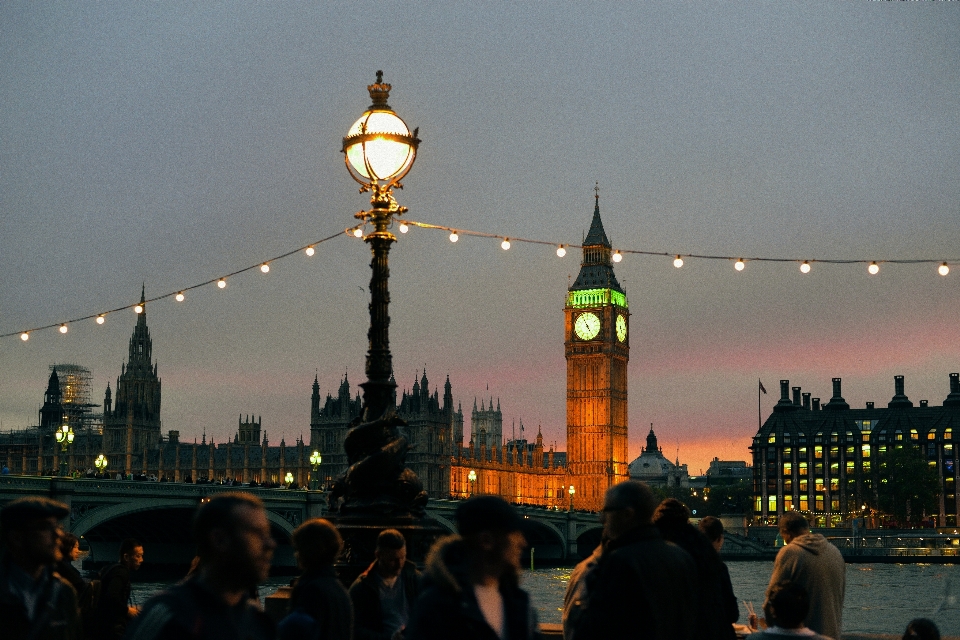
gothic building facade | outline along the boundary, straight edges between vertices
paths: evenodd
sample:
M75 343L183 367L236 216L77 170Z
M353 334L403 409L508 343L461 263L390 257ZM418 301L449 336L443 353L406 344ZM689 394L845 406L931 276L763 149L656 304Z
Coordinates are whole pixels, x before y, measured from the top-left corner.
M130 473L144 465L143 450L152 450L160 443L161 429L160 413L161 395L161 382L157 373L157 365L152 360L152 342L146 320L147 314L144 291L142 291L140 306L137 322L129 342L127 363L121 366L121 373L116 382L116 398L112 398L110 386L106 388L103 405L103 446L110 468Z
M842 396L841 378L833 378L833 395L825 405L797 387L790 388L788 380L780 380L781 398L754 438L752 442L755 513L761 521L772 521L786 511L797 510L808 514L818 526L836 526L862 514L862 505L875 505L880 463L888 452L906 445L919 446L929 466L936 470L940 487L938 513L931 514L940 526L957 526L960 509L960 495L956 490L959 455L955 434L960 434L960 373L950 373L949 392L941 407L920 399L918 407L906 396L903 375L894 378L894 395L885 408L868 401L865 408L852 409Z
M407 422L406 437L413 447L407 456L407 466L417 474L430 496L444 497L450 494L450 461L453 450L455 434L463 434L464 415L460 407L455 408L449 377L445 380L442 399L438 388L431 392L425 369L420 378L415 380L411 390L403 392L398 403L395 395L394 400L398 415ZM321 404L319 381L313 383L311 401L310 449L319 451L322 457L319 473L323 484L329 484L347 470L348 461L342 446L352 420L361 414L362 402L358 392L353 397L346 374L340 384L336 397L329 393Z

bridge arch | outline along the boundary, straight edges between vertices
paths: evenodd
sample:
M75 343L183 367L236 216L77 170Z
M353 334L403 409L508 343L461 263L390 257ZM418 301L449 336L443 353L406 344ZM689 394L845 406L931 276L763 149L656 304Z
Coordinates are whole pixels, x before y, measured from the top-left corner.
M166 500L161 504L132 501L93 507L71 524L71 533L79 537L84 536L98 526L118 518L140 512L153 511L160 509L186 509L192 512L197 506L197 501L192 499L180 499L178 500Z

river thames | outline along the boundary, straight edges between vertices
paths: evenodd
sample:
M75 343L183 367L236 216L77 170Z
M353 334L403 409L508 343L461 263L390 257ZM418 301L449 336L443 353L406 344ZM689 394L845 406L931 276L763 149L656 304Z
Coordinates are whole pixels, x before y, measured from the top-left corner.
M944 635L960 635L960 567L955 565L897 564L848 564L846 593L843 620L843 632L883 633L901 635L908 622L915 617L927 617L934 620ZM541 622L558 624L561 620L563 597L571 570L569 566L523 571L522 586L530 593ZM734 591L740 601L741 623L746 622L746 610L742 601L753 601L756 611L760 611L773 562L749 561L729 561L728 566ZM154 593L168 585L156 582L134 583L132 600L140 606ZM279 586L290 584L290 577L273 577L260 587L261 596L271 595Z

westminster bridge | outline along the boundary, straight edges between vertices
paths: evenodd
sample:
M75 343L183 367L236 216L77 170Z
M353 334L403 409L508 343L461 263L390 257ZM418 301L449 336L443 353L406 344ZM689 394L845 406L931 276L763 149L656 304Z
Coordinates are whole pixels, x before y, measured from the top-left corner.
M194 552L190 531L193 512L203 500L219 492L240 490L251 493L263 501L278 546L273 563L280 567L295 567L290 535L299 524L312 517L325 517L327 513L326 493L316 491L185 483L2 475L0 479L0 505L24 496L44 496L67 503L71 514L63 521L64 529L81 538L89 548L88 559L97 564L115 560L120 541L131 536L144 544L150 562L161 564L188 564ZM593 551L600 539L601 527L596 513L589 512L552 510L541 507L517 506L519 513L530 522L527 537L537 560L572 564ZM460 500L430 500L426 513L451 532L455 531L455 511Z

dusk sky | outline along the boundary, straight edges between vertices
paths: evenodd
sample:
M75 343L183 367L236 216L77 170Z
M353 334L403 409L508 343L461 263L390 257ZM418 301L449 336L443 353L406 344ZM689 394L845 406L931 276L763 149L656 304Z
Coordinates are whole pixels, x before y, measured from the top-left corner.
M615 268L630 304L629 422L631 459L638 455L652 422L665 454L699 472L714 458L747 461L758 418L757 379L771 392L760 400L764 420L777 400L780 378L828 400L833 376L843 378L843 395L852 407L885 406L893 394L893 375L904 374L909 398L941 405L960 362L960 8L956 3L515 3L385 2L73 3L3 2L0 19L0 335L134 304L144 282L149 299L256 264L354 225L353 213L370 205L344 169L341 139L370 102L366 87L380 68L393 87L389 103L424 142L397 198L412 220L506 236L578 245L589 226L598 182L603 223L615 249L748 258L742 273L729 261L688 260L677 270L670 258L628 254ZM365 243L344 234L303 254L230 278L224 291L212 285L148 305L147 316L162 385L162 430L179 430L183 440L233 438L240 413L260 415L272 444L309 436L310 385L317 374L323 394L335 392L345 372L353 388L364 379L370 253ZM579 267L579 250L558 259L554 247L464 236L453 245L445 232L414 228L391 251L391 342L397 383L408 390L425 366L432 388L449 378L467 416L475 398L500 400L507 435L514 421L565 450L564 296ZM118 377L137 316L126 310L108 315L104 326L85 319L62 335L54 329L0 339L0 429L34 426L52 363L75 363L93 370L95 403ZM877 260L881 271L872 277L864 264L818 264L805 276L797 263L749 262L751 257ZM934 264L884 264L899 259L948 260L952 272L941 278Z

